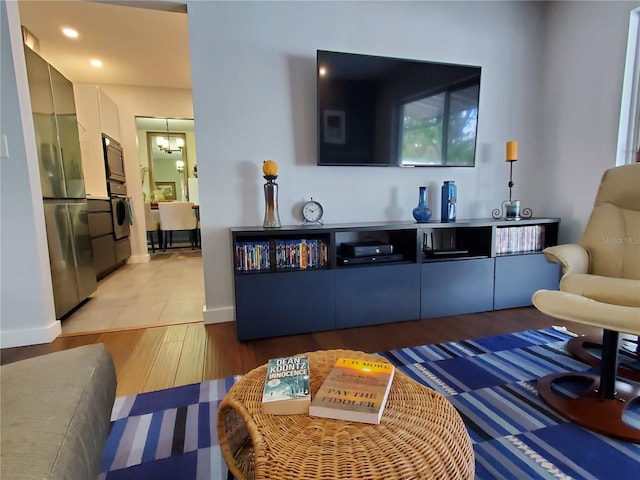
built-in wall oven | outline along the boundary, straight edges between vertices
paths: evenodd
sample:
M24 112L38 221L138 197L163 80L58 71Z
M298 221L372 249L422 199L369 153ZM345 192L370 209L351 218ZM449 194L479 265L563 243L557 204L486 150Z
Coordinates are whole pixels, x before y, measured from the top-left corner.
M116 252L116 261L119 263L125 262L131 254L131 249L129 240L131 219L131 211L126 188L126 180L124 166L123 150L119 142L108 136L103 133L103 147L108 189L111 205L111 210Z
M105 160L105 165L107 172L107 180L116 182L125 183L125 177L123 151L121 145L113 139L105 134L102 135L103 143L103 149Z

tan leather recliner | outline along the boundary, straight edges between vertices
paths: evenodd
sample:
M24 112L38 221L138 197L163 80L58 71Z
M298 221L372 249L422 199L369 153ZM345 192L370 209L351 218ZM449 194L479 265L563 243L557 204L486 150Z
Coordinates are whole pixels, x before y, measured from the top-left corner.
M557 395L552 387L553 383L586 376L579 374L553 374L538 380L538 393L550 406L575 422L603 434L640 443L640 432L623 421L622 416L626 407L640 395L638 383L617 381L619 331L640 336L640 163L610 168L603 175L591 215L579 243L554 246L543 250L547 260L562 265L563 274L558 291L539 290L533 294L533 303L537 309L551 316L604 329L600 377L590 376L591 384L589 389L574 399L567 399Z

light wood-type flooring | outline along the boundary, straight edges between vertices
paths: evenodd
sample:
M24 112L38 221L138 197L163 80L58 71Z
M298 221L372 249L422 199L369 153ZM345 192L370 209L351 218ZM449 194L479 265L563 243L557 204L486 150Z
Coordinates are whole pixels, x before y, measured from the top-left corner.
M269 358L316 350L341 348L373 352L432 343L436 343L562 325L577 333L601 333L600 330L554 319L540 313L533 307L522 308L391 324L240 342L236 339L234 323L206 325L200 322L185 324L62 336L48 344L4 349L0 351L0 360L3 364L34 356L87 344L104 343L113 356L118 378L117 396L156 390L219 378L233 374L243 374L266 362Z

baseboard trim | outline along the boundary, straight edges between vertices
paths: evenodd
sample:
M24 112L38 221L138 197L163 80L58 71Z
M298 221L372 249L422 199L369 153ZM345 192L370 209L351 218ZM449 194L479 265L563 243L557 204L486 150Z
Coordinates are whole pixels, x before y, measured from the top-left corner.
M49 325L39 328L31 328L15 330L6 330L0 331L0 348L7 348L49 343L51 342L61 334L61 322L56 320Z
M150 261L150 254L146 253L148 254L140 255L130 256L127 262L127 263L131 264L144 263L149 263Z
M205 324L210 324L231 322L235 322L235 311L234 307L225 307L209 309L205 305L203 309L203 320Z

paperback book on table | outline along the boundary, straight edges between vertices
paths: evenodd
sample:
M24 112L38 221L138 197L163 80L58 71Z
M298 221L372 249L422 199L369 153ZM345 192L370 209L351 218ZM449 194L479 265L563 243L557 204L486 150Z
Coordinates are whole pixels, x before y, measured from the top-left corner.
M268 363L262 400L262 409L265 414L284 415L307 413L311 399L310 388L309 365L308 358L303 355L269 359Z
M309 415L320 417L375 424L379 424L387 401L395 370L393 365L383 360L378 361L350 358L339 358L336 362L318 391L313 398L309 407Z

